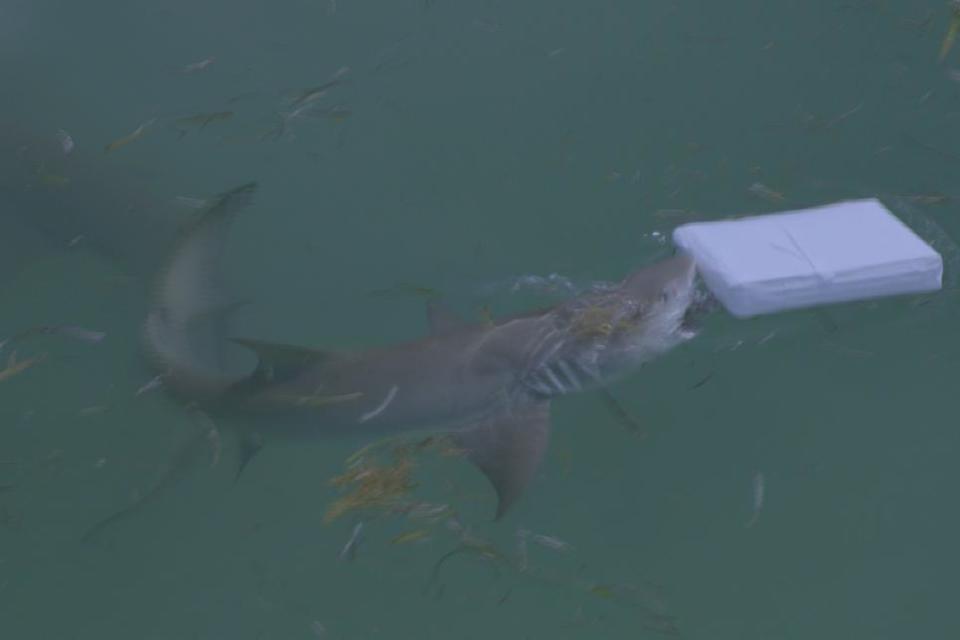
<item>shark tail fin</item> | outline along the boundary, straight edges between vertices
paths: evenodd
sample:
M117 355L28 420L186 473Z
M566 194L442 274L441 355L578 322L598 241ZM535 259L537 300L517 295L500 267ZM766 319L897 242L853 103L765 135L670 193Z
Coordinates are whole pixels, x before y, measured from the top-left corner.
M202 400L217 396L243 374L227 372L226 351L230 344L227 338L227 323L233 312L244 303L229 295L222 276L221 263L230 226L237 213L250 204L257 187L256 183L248 183L221 194L212 205L184 226L176 243L157 279L144 328L145 348L152 362L165 375L167 387L191 400Z

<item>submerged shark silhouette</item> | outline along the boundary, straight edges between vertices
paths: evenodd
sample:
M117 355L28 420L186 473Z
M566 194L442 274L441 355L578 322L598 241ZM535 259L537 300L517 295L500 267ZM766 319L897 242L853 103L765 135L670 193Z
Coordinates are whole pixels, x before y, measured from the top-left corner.
M435 303L427 309L431 335L413 342L361 352L335 352L247 339L229 339L224 321L239 304L224 293L219 264L231 221L251 200L257 187L253 182L224 193L182 233L159 275L143 331L147 352L171 392L213 413L226 413L251 423L250 432L323 434L335 430L363 433L426 429L448 432L491 482L498 496L497 519L515 503L535 472L548 444L551 398L598 388L695 336L686 322L695 306L695 264L682 254L636 271L612 289L578 296L551 308L479 324L466 323ZM236 344L253 351L259 359L254 370L237 374L226 373L220 363L224 349ZM257 449L247 444L240 469Z

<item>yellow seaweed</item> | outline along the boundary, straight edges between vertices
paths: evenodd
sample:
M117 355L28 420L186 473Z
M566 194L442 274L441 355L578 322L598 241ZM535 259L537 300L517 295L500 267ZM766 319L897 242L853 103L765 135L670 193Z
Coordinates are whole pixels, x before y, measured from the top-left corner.
M45 359L45 354L18 361L16 356L16 352L13 352L8 359L6 367L0 371L0 382L7 380L21 373L25 370Z
M202 113L177 119L175 124L180 127L188 127L195 126L202 129L211 124L217 122L222 122L230 119L234 116L234 112L230 111L224 111L220 112Z
M350 512L369 509L388 509L403 503L402 498L415 486L411 478L413 463L409 459L401 457L392 464L386 465L361 465L331 480L331 484L338 487L351 487L350 491L332 503L324 516L324 521L328 523Z
M329 506L325 515L325 522L330 522L347 513L364 510L375 510L401 513L412 512L418 505L409 501L408 494L417 486L412 477L415 466L415 456L431 450L442 456L462 455L463 451L455 446L451 438L445 435L433 435L411 440L410 436L404 435L384 439L364 446L346 459L346 470L328 482L344 493ZM382 462L386 451L390 457L390 462Z
M41 184L45 187L54 188L64 188L70 183L70 179L65 176L47 171L45 163L41 162L38 166L36 172Z
M431 536L432 532L428 529L419 529L411 531L405 532L396 536L390 540L391 544L408 544L428 540Z
M103 152L107 153L112 152L137 140L143 136L147 128L155 122L154 118L138 126L133 132L106 145Z
M955 0L952 4L951 9L951 21L941 45L939 56L939 61L943 61L951 50L955 42L957 36L960 31L960 3Z

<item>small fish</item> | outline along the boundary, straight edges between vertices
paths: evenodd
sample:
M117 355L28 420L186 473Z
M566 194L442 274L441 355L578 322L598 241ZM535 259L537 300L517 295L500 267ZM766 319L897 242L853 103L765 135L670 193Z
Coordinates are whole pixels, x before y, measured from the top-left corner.
M187 128L192 127L197 127L201 130L213 123L226 121L230 119L234 116L234 112L229 111L202 113L177 119L174 124L179 128L180 138L188 133Z
M481 322L484 326L491 327L495 324L492 311L489 305L486 304L480 307L479 313Z
M344 82L343 78L350 72L350 67L344 66L337 70L330 80L318 86L297 90L294 92L294 96L289 105L295 109L308 103L314 102L325 95L330 89L339 85Z
M830 128L836 125L857 113L862 109L863 105L862 102L849 110L839 115L826 123L825 128Z
M534 543L540 546L557 552L566 553L573 550L573 546L557 537L529 532L528 531L530 540Z
M178 196L174 198L174 202L185 207L196 210L207 209L214 203L214 200L209 198L198 198L182 196Z
M419 529L402 533L390 540L391 544L405 544L425 542L429 541L431 537L429 529Z
M919 18L904 18L900 21L907 27L917 31L925 31L932 23L935 16L935 11L929 11Z
M362 537L364 526L362 522L358 522L354 527L350 537L338 555L339 559L343 561L352 561L355 557L357 549L362 541Z
M411 519L416 519L432 521L449 515L453 513L453 509L447 504L433 504L424 502L412 504L406 512L406 516Z
M214 426L208 433L208 440L211 446L211 468L216 466L220 459L222 447L219 431Z
M308 395L292 395L286 396L279 394L275 394L271 397L288 401L299 406L319 407L347 402L352 402L360 398L363 394L359 392L333 395L323 395L316 393Z
M46 356L43 354L22 360L18 361L16 350L8 358L6 367L0 371L0 382L7 380L21 373L32 366L42 361Z
M203 60L185 65L182 69L182 73L187 74L192 74L206 69L215 62L215 57L209 57Z
M177 119L176 124L184 126L198 126L202 128L212 123L223 121L230 119L234 116L234 112L230 111L223 111L219 112L212 112L202 113Z
M626 410L615 396L608 390L601 388L598 392L606 407L628 431L644 439L647 434L640 423Z
M281 128L292 121L302 117L319 118L329 118L337 122L342 122L352 115L352 111L348 108L342 105L338 105L331 107L324 107L311 103L306 103L298 108L283 115L282 120Z
M606 599L612 599L616 594L615 588L613 586L602 584L595 584L588 587L587 591L596 596Z
M478 18L473 20L472 24L476 28L487 33L497 33L500 29L500 25L496 23L492 22L485 21Z
M488 563L498 577L502 566L512 566L509 558L493 545L485 540L471 536L468 533L462 537L459 545L454 549L444 554L434 563L429 580L423 590L423 594L427 595L433 591L443 589L439 581L443 566L452 558L462 555L471 555Z
M529 533L527 529L519 528L516 533L517 545L518 570L522 572L526 570L528 566L528 551L527 540Z
M264 94L264 91L260 90L251 90L237 95L232 97L227 100L227 104L233 104L237 102L244 101L254 98L258 97Z
M920 195L904 196L909 200L920 205L931 206L942 205L950 201L949 196L940 194L931 194L929 195Z
M939 56L939 61L942 62L946 57L952 48L955 42L957 36L960 31L960 0L954 0L951 4L951 18L947 33L945 35L941 45Z
M342 122L352 116L352 110L345 106L341 105L337 105L328 109L320 110L317 113L322 116L327 117L336 122Z
M60 143L62 151L64 155L69 155L75 150L75 143L71 135L61 128L58 132L58 139Z
M128 520L137 515L163 495L171 487L181 482L194 466L194 462L203 454L205 448L204 435L198 434L178 447L170 462L162 466L154 482L144 491L137 491L132 502L119 510L95 523L82 534L81 541L85 543L93 542L103 533L118 524ZM60 456L63 452L57 452Z
M197 410L197 414L204 423L206 430L206 438L209 444L211 451L211 459L210 468L217 466L221 456L222 444L219 430L211 418L205 413Z
M698 389L708 383L714 376L714 372L710 372L689 388L690 390L694 390Z
M49 328L52 333L69 337L82 341L93 344L102 342L106 337L106 333L102 331L93 330L73 325L59 325Z
M109 153L117 150L141 138L149 127L156 122L156 117L141 124L131 133L107 144L104 149L104 153Z
M50 173L46 168L45 163L40 163L37 167L36 172L41 184L46 187L55 188L65 188L70 182L69 178L60 174Z
M106 337L106 333L101 331L97 331L73 325L39 325L24 330L0 343L0 348L8 342L16 342L39 335L59 335L68 337L90 343L99 343ZM74 246L76 242L72 241L70 246ZM76 237L74 240L79 241Z
M446 529L462 537L467 534L467 528L462 522L457 514L454 514L446 520L445 525Z
M137 389L135 396L140 396L145 393L161 387L163 383L162 376L158 375L153 378L147 382Z
M316 118L321 117L328 117L339 123L353 114L349 109L341 105L330 107L321 107L312 100L298 104L296 108L285 113L281 113L279 122L258 136L260 140L270 139L279 139L286 135L288 128L293 121L306 117Z
M323 640L327 638L327 630L325 626L319 620L314 620L310 626L311 631L315 637L319 640Z
M786 199L783 193L774 190L759 182L755 182L748 187L747 191L751 194L766 201L776 203L782 203Z
M753 512L751 518L744 526L750 528L755 524L764 505L765 493L765 482L763 472L756 472L753 478Z

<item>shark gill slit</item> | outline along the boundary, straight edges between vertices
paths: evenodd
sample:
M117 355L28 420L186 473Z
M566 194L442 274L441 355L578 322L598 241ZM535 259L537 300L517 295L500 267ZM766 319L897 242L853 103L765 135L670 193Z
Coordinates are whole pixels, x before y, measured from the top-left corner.
M559 359L556 364L560 371L567 379L575 391L581 391L583 387L574 370L564 359Z
M547 377L547 384L553 388L558 394L564 394L568 391L559 378L554 372L551 367L551 365L545 365L542 369L543 374Z

